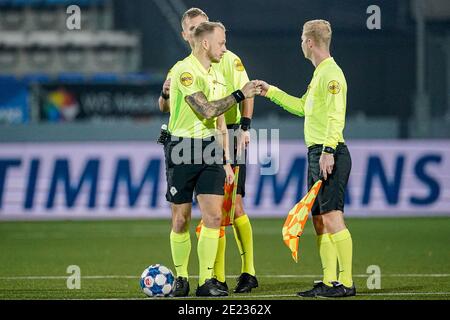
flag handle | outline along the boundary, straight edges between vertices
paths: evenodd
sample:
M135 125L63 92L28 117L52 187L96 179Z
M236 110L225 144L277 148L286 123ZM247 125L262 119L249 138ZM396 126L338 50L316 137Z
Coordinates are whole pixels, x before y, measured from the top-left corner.
M232 196L232 205L230 215L230 224L232 225L234 221L235 210L235 206L236 202L235 203L236 198L237 190L239 175L239 166L237 166L235 167L234 184Z

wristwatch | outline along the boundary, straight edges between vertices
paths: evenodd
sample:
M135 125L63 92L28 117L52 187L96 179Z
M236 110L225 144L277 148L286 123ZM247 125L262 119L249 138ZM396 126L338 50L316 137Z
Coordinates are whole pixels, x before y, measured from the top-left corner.
M165 94L163 90L162 90L160 94L160 95L164 100L168 100L170 97L170 95L169 94Z
M324 146L322 151L323 153L332 154L334 155L335 153L335 149L332 149L334 148L328 146Z

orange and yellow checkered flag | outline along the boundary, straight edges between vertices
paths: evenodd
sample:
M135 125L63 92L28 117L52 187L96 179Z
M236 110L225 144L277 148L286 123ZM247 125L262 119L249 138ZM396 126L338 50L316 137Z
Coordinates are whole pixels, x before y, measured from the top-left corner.
M308 192L289 212L282 229L283 239L284 243L288 246L292 253L292 256L296 263L298 260L298 250L299 238L302 234L308 217L319 191L322 184L322 180L320 179L314 184Z
M235 203L239 174L239 166L233 167L234 175L234 180L232 184L227 184L225 181L224 188L224 200L222 208L222 222L221 226L229 226L233 224L234 219L235 207ZM197 239L199 236L200 232L203 225L202 219L196 228ZM220 237L224 236L223 228L221 228Z

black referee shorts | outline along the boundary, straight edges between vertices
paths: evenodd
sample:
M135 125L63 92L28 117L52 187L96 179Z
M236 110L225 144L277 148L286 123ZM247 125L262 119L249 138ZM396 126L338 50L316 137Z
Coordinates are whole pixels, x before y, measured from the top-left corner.
M245 150L244 159L243 163L235 164L232 165L233 169L237 164L239 167L239 173L237 189L236 193L242 196L243 197L245 196L245 192L246 172L247 150L247 147ZM233 162L236 162L237 156L237 138L238 137L234 136L234 147L233 158ZM235 131L239 129L239 124L234 124L230 125L227 125L227 128Z
M166 173L167 185L166 200L175 204L191 203L193 199L194 190L196 195L205 194L224 195L224 186L226 175L222 163L207 164L210 163L204 159L195 159L194 146L195 146L194 139L188 139L191 146L191 159L187 163L175 164L172 158L172 152L173 148L186 139L180 137L178 141L171 141L166 143L164 149L165 153ZM201 140L202 150L202 154L207 146L215 141L207 141Z
M319 215L334 210L344 211L345 190L349 177L352 163L350 154L346 145L342 143L338 143L334 157L335 163L333 169L332 174L328 176L326 181L324 181L312 209L312 215ZM322 145L315 145L308 148L308 190L319 179L320 169L319 164L319 160L322 153Z

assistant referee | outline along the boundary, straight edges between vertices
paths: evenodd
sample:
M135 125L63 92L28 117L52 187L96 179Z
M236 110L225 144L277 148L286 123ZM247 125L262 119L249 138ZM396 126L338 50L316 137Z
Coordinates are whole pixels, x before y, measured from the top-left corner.
M345 191L351 169L351 158L343 136L343 131L345 123L347 85L344 74L331 55L329 50L332 33L330 22L323 20L312 20L305 23L303 27L301 47L305 57L310 60L315 67L314 74L305 94L300 98L291 96L274 86L270 85L263 81L258 81L261 88L261 94L291 113L305 118L304 132L306 144L308 148L308 185L309 189L323 174L324 182L317 199L312 209L313 221L317 237L317 241L324 274L323 281L316 281L312 289L306 291L298 292L298 296L311 297L319 296L330 297L344 297L356 295L356 291L352 278L352 240L351 235L344 222L343 218ZM339 275L336 274L337 264L339 262Z

